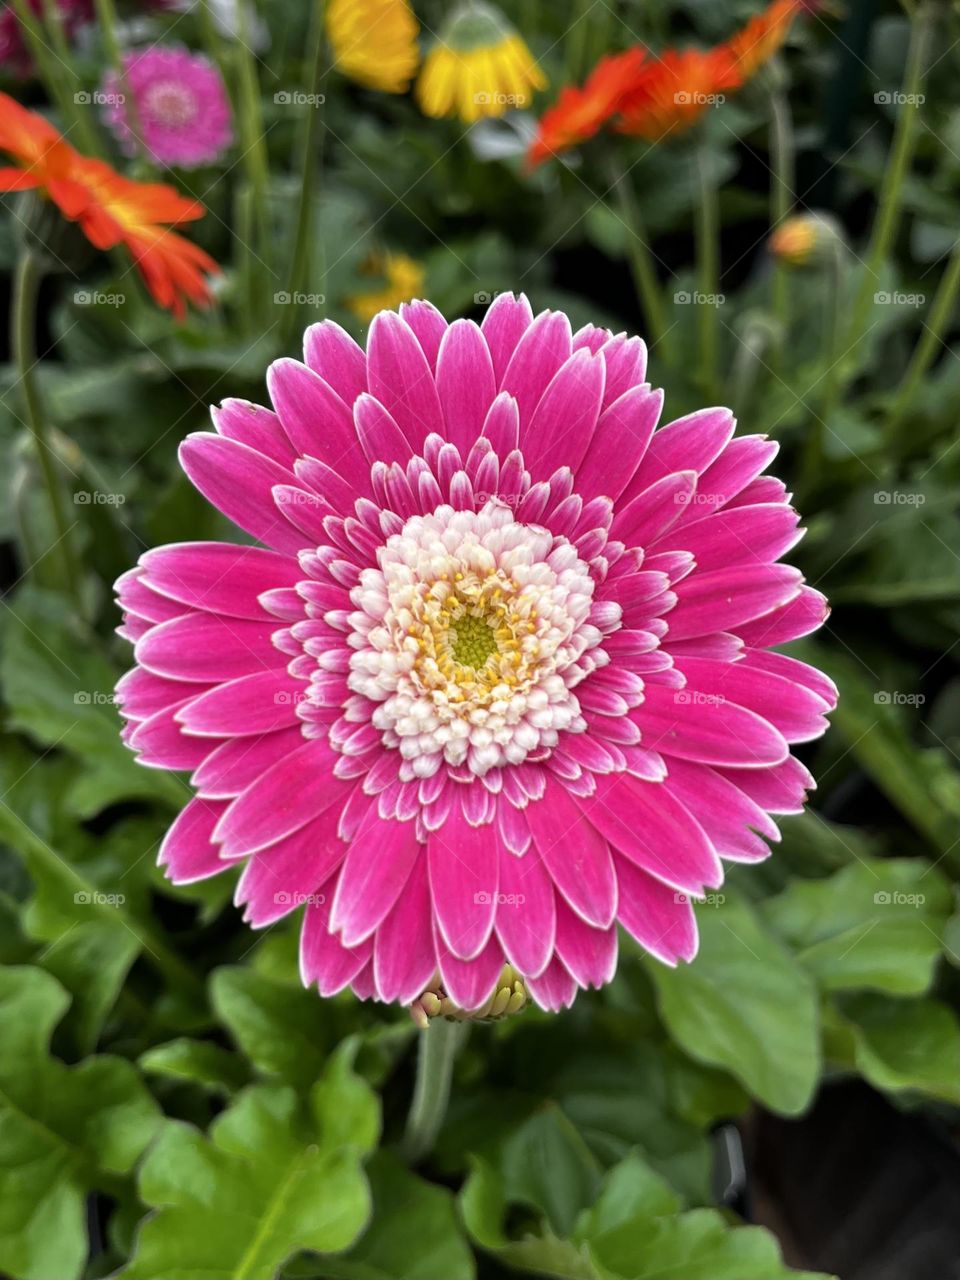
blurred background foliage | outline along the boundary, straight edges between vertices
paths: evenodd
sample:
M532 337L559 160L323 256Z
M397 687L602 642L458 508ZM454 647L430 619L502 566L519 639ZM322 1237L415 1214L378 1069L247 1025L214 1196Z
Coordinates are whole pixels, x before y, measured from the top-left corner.
M190 232L224 267L213 310L177 323L154 306L127 266L100 256L77 277L46 279L42 292L39 391L73 488L89 609L79 619L43 549L52 541L12 365L0 371L3 752L0 767L0 1271L21 1280L70 1280L82 1276L379 1280L492 1280L518 1273L592 1280L767 1280L792 1274L768 1231L739 1222L752 1211L719 1140L735 1121L746 1150L764 1115L802 1117L822 1089L859 1078L956 1151L960 1102L960 931L956 887L960 866L960 551L957 315L930 316L957 238L960 134L956 11L924 3L927 72L901 210L881 262L864 261L889 170L914 11L860 2L808 15L764 74L706 118L695 142L607 138L528 174L521 154L535 122L529 112L474 126L425 119L410 97L370 93L323 67L313 146L323 157L309 204L309 259L300 302L289 300L306 111L282 100L311 82L310 5L260 0L255 18L265 37L253 59L267 158L266 225L245 250L254 178L241 139L220 168L171 175L211 211ZM835 609L803 654L838 680L841 701L828 737L804 754L820 785L809 813L783 821L783 841L766 865L734 872L718 899L699 908L702 952L694 965L672 972L625 945L616 982L557 1018L532 1010L502 1025L475 1027L458 1063L453 1103L434 1155L418 1170L398 1156L417 1033L404 1011L304 993L296 971L296 918L253 936L232 907L229 877L175 889L155 866L157 842L189 792L184 781L139 767L121 745L111 691L130 654L113 633L110 584L150 544L233 535L177 471L176 446L224 395L261 399L268 360L295 350L302 325L329 316L364 337L351 297L382 288L387 255L405 255L423 294L449 316L475 316L504 288L614 330L645 331L613 178L623 172L652 246L665 301L667 338L651 348L651 379L665 387L671 419L709 400L731 403L745 432L767 432L783 446L774 468L796 494L809 532L792 556ZM518 0L509 11L551 81L539 109L607 52L632 44L722 40L757 7L681 0L555 5ZM770 202L778 120L796 151L789 210L829 212L841 230L832 252L786 274L786 306L778 312L769 231L784 213ZM693 230L704 154L720 198L719 356L713 378L700 363ZM205 44L197 10L120 13L137 38ZM77 84L94 90L109 56L96 25L73 54ZM232 92L250 51L222 36L221 54ZM8 279L17 253L14 218L0 221L0 267ZM916 344L935 328L929 368L909 379ZM41 83L8 84L22 103L45 107ZM832 1265L805 1250L782 1231L792 1262ZM444 0L416 5L425 28L443 20Z

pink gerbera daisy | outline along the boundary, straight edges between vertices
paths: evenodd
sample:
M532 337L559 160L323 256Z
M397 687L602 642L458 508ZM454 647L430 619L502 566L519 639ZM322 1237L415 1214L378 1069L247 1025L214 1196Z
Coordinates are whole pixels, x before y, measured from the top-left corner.
M818 628L828 608L795 568L775 563L799 538L798 518L780 481L761 475L777 448L763 436L736 437L730 411L708 408L657 429L663 395L646 384L644 342L588 326L575 334L563 313L532 314L526 299L500 296L480 325L446 320L425 301L374 318L366 352L329 320L306 331L304 361L279 359L268 374L273 410L230 399L212 413L217 432L191 435L181 446L182 465L197 489L262 546L186 542L149 551L117 585L138 664L118 685L129 744L149 766L191 771L196 793L167 835L159 859L175 882L201 879L243 861L236 897L253 927L264 927L306 902L301 942L302 978L327 996L349 985L358 996L409 1003L436 982L465 1010L482 1006L509 960L542 1007L568 1006L579 988L609 982L617 962L617 923L666 964L693 959L698 942L692 901L722 883L722 860L759 861L779 834L769 814L799 812L812 781L789 747L821 735L836 690L813 668L767 649Z
M207 58L177 47L153 47L124 56L122 75L111 71L104 83L106 121L129 155L145 150L158 164L191 168L215 162L232 141L231 109L219 70ZM132 113L126 100L130 95L133 101Z

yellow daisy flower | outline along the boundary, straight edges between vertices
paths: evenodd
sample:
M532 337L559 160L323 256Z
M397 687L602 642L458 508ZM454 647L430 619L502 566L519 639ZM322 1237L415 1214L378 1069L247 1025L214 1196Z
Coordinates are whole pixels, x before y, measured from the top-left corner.
M418 34L419 27L408 0L329 0L326 23L335 64L344 75L366 87L390 93L404 93L409 87L419 62Z
M417 100L425 114L432 117L457 116L468 125L486 116L500 116L510 109L525 107L530 103L533 91L546 88L547 82L527 45L498 9L479 0L473 0L456 9L444 26L437 42L426 56L416 87Z
M374 254L363 267L364 274L383 277L383 287L375 290L349 295L345 300L346 307L364 324L369 324L378 312L385 309L394 310L401 304L422 295L425 276L424 268L408 255L388 253Z

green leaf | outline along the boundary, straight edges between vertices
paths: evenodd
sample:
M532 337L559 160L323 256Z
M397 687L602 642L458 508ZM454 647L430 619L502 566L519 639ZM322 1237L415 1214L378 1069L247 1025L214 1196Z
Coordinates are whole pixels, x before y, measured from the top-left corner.
M543 1211L552 1229L559 1235L568 1235L582 1209L593 1202L600 1184L601 1168L574 1126L557 1106L551 1105L528 1119L504 1144L502 1162L506 1194L511 1201L526 1204Z
M585 1247L559 1238L541 1224L538 1230L526 1230L522 1239L509 1239L504 1228L507 1211L507 1200L501 1176L490 1164L478 1158L473 1158L471 1172L461 1192L460 1205L465 1226L471 1238L484 1250L495 1255L511 1268L541 1276L555 1277L559 1280L600 1280L599 1274L589 1258Z
M835 1015L840 1025L833 1027L834 1045L844 1045L844 1038L836 1033L846 1031L847 1053L858 1070L876 1087L894 1092L915 1091L960 1105L960 1025L954 1011L934 999L896 1000L870 994L845 998Z
M156 1132L161 1117L133 1065L119 1058L92 1057L70 1068L48 1054L51 1032L66 1010L70 999L52 976L32 967L0 969L0 1269L19 1280L72 1280L81 1273L87 1256L85 1196L94 1188L115 1191L116 1175L128 1172Z
M138 1062L145 1073L197 1084L212 1092L228 1095L249 1083L249 1073L241 1057L212 1042L181 1037L175 1040L155 1046L140 1055Z
M67 802L82 818L91 816L108 803L131 798L163 799L179 808L186 796L183 785L170 775L140 766L119 738L121 724L113 703L113 691L119 674L91 643L91 637L74 621L69 602L51 594L24 589L17 594L7 622L5 647L0 664L0 680L10 712L10 725L25 732L42 747L56 746L73 754L84 766L84 781L72 788Z
M699 955L691 965L670 969L650 959L646 964L656 986L661 1014L672 1036L693 1059L726 1068L758 1099L780 1114L798 1114L808 1103L819 1074L819 1038L814 984L776 938L763 927L750 907L728 895L723 904L698 910L701 943Z
M793 882L783 893L763 904L768 920L796 951L798 959L826 991L867 988L905 995L921 994L929 988L942 947L943 932L952 907L952 894L945 876L922 859L862 859L824 880Z
M324 1259L323 1274L334 1280L448 1280L473 1280L475 1269L473 1255L461 1233L452 1195L444 1188L426 1182L409 1171L392 1155L380 1152L368 1165L373 1202L373 1212L370 1225L350 1252L337 1258Z
M720 1214L712 1210L699 1209L671 1217L653 1218L641 1215L590 1240L590 1251L603 1277L621 1277L628 1280L721 1280L818 1280L813 1274L790 1271L784 1264L775 1238L764 1229L755 1227L731 1228Z
M129 930L105 927L98 921L89 920L73 926L45 950L40 959L41 966L57 978L74 999L64 1023L80 1056L92 1052L99 1038L105 1021L118 996L127 974L140 949L139 939Z
M301 1089L308 1087L319 1075L333 1040L329 1005L306 990L267 978L248 968L236 966L219 969L212 975L210 985L211 1000L217 1016L227 1028L240 1048L259 1071L268 1075L277 1075Z
M279 1085L252 1086L212 1124L209 1138L181 1122L169 1121L144 1164L140 1180L141 1198L159 1211L142 1225L131 1262L119 1275L132 1280L272 1280L287 1260L302 1250L336 1254L353 1244L370 1216L370 1194L362 1163L374 1137L370 1120L378 1105L375 1098L340 1059L312 1091L310 1107L304 1107L290 1087ZM354 1141L347 1141L346 1124L331 1124L329 1119L340 1111L358 1124Z

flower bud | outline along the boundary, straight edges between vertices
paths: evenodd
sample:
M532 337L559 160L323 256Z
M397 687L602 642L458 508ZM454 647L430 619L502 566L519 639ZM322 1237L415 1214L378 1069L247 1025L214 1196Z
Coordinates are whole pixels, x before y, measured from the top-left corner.
M768 245L772 254L784 264L793 267L803 267L818 266L831 259L845 246L840 226L831 215L818 213L800 213L786 218L773 232L769 238Z
M475 1010L462 1010L447 996L438 978L410 1008L411 1016L420 1029L426 1029L431 1019L441 1016L450 1021L496 1021L519 1012L526 1006L528 999L522 976L508 963L503 969L495 990L483 1006Z

